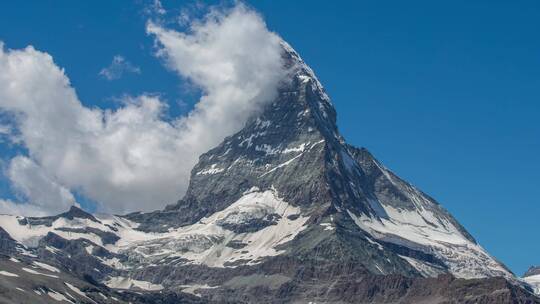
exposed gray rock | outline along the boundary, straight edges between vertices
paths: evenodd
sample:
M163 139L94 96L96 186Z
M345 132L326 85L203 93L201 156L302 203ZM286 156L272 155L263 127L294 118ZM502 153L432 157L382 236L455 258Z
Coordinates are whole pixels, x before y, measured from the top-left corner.
M7 254L12 254L17 251L16 250L19 245L18 245L16 241L12 239L10 235L1 227L0 228L0 253Z
M53 265L64 269L80 277L90 277L96 281L100 281L110 274L118 272L115 269L103 263L103 259L110 259L116 257L120 259L125 260L124 256L112 253L99 246L85 239L67 240L53 233L48 233L41 241L36 251L39 258L48 261ZM89 246L93 246L94 248L91 254L85 249Z
M10 258L0 256L0 269L3 274L0 274L0 303L11 304L46 303L69 303L69 301L76 303L101 303L105 304L114 303L119 304L128 302L123 300L123 295L102 285L91 280L87 280L83 277L77 277L68 272L57 269L53 271L36 266L33 262L37 260L26 257Z
M64 218L70 220L77 218L84 219L88 219L97 222L99 222L94 216L90 214L75 206L71 206L67 212L55 216L41 217L26 217L19 219L19 223L23 225L34 225L32 226L44 225L50 227L54 221L60 218Z

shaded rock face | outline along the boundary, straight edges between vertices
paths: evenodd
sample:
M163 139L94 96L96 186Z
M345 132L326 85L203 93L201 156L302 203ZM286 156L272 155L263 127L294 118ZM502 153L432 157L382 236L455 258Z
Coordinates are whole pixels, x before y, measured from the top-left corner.
M7 254L13 253L16 252L16 249L18 245L16 241L2 228L0 226L0 253Z
M383 275L364 274L361 279L355 279L356 275L351 275L345 272L341 277L332 279L332 288L328 288L330 282L323 280L318 276L309 282L305 276L303 281L289 281L273 291L270 284L259 285L263 280L259 277L235 278L234 282L226 284L234 288L226 289L223 294L207 291L203 291L204 296L209 297L209 301L217 301L235 299L233 295L237 288L243 288L243 295L238 297L238 301L245 303L383 303L427 303L431 304L444 303L540 303L539 299L525 290L510 284L502 278L476 279L471 280L459 279L444 275L437 278L411 278L398 275ZM333 269L340 272L345 270L341 269ZM271 278L277 280L279 276Z
M108 275L117 272L114 268L103 263L103 259L111 259L115 257L120 258L125 258L120 256L102 248L87 240L83 239L67 240L51 232L41 239L36 252L37 256L42 259L50 262L54 265L60 265L70 272L80 277L89 276L98 281L102 281ZM89 246L96 248L90 252L86 249Z
M163 210L147 213L134 213L123 216L91 215L77 208L57 216L40 218L0 218L9 222L18 239L11 238L8 231L0 232L0 248L27 245L24 253L57 266L79 278L86 278L98 285L106 284L111 288L137 290L137 294L125 292L122 299L134 303L302 303L310 302L341 303L539 303L534 294L518 285L510 272L480 247L469 233L437 202L384 167L367 149L350 146L340 135L336 125L336 112L323 88L311 70L285 42L283 59L290 72L279 88L278 97L248 121L243 129L224 139L221 144L201 156L193 170L186 196ZM21 229L35 235L27 239L19 235Z

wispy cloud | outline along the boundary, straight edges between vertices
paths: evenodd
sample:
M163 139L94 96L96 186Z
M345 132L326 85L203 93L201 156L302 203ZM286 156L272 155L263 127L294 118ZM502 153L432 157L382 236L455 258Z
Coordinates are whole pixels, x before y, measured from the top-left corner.
M151 15L149 16L155 15L153 16L165 15L167 12L164 8L160 0L153 0L147 5L145 7L143 11L146 15Z
M115 55L111 63L108 67L102 69L99 73L99 75L108 80L116 80L122 77L124 73L130 73L141 74L141 69L128 61L124 57L120 55Z

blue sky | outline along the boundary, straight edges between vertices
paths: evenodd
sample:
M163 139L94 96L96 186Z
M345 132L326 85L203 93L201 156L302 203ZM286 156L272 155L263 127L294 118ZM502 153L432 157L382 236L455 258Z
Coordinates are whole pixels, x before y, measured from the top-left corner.
M389 168L435 198L455 216L487 250L520 275L532 264L540 264L540 250L538 217L540 213L540 41L540 4L536 1L523 1L518 4L505 1L454 1L443 4L430 1L366 1L337 5L320 1L257 1L250 4L263 15L269 28L289 42L315 71L337 107L339 129L351 144L366 147ZM120 97L148 92L160 94L170 104L169 115L174 116L189 111L197 96L196 92L154 56L154 41L145 32L145 2L109 2L34 1L23 4L0 4L0 39L8 48L15 49L31 45L52 55L57 65L64 68L83 105L116 109ZM140 69L140 73L125 73L118 79L110 81L98 74L117 54ZM186 7L194 7L194 2L164 1L163 6L173 14ZM7 161L16 151L4 142L0 147L1 158ZM0 183L0 197L12 197L8 182L4 178Z

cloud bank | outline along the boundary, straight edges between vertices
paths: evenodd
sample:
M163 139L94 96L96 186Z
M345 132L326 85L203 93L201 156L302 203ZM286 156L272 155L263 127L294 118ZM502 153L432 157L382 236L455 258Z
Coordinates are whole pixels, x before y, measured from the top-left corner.
M0 44L0 111L14 118L16 132L11 135L13 141L23 146L29 153L11 159L6 174L19 198L19 203L0 199L0 212L24 214L37 213L56 213L75 203L74 191L98 203L100 211L121 213L138 210L154 210L179 199L186 190L190 170L197 161L199 155L216 145L225 137L240 129L248 117L273 98L280 80L286 72L282 69L280 40L277 35L269 31L259 15L241 5L228 9L214 9L202 19L193 21L185 33L166 28L154 22L148 22L147 31L156 42L157 55L172 70L201 89L203 96L188 115L170 120L164 119L163 114L168 105L157 96L145 95L125 99L123 105L115 110L88 107L81 103L63 70L55 64L51 56L30 46L20 50L8 50Z

